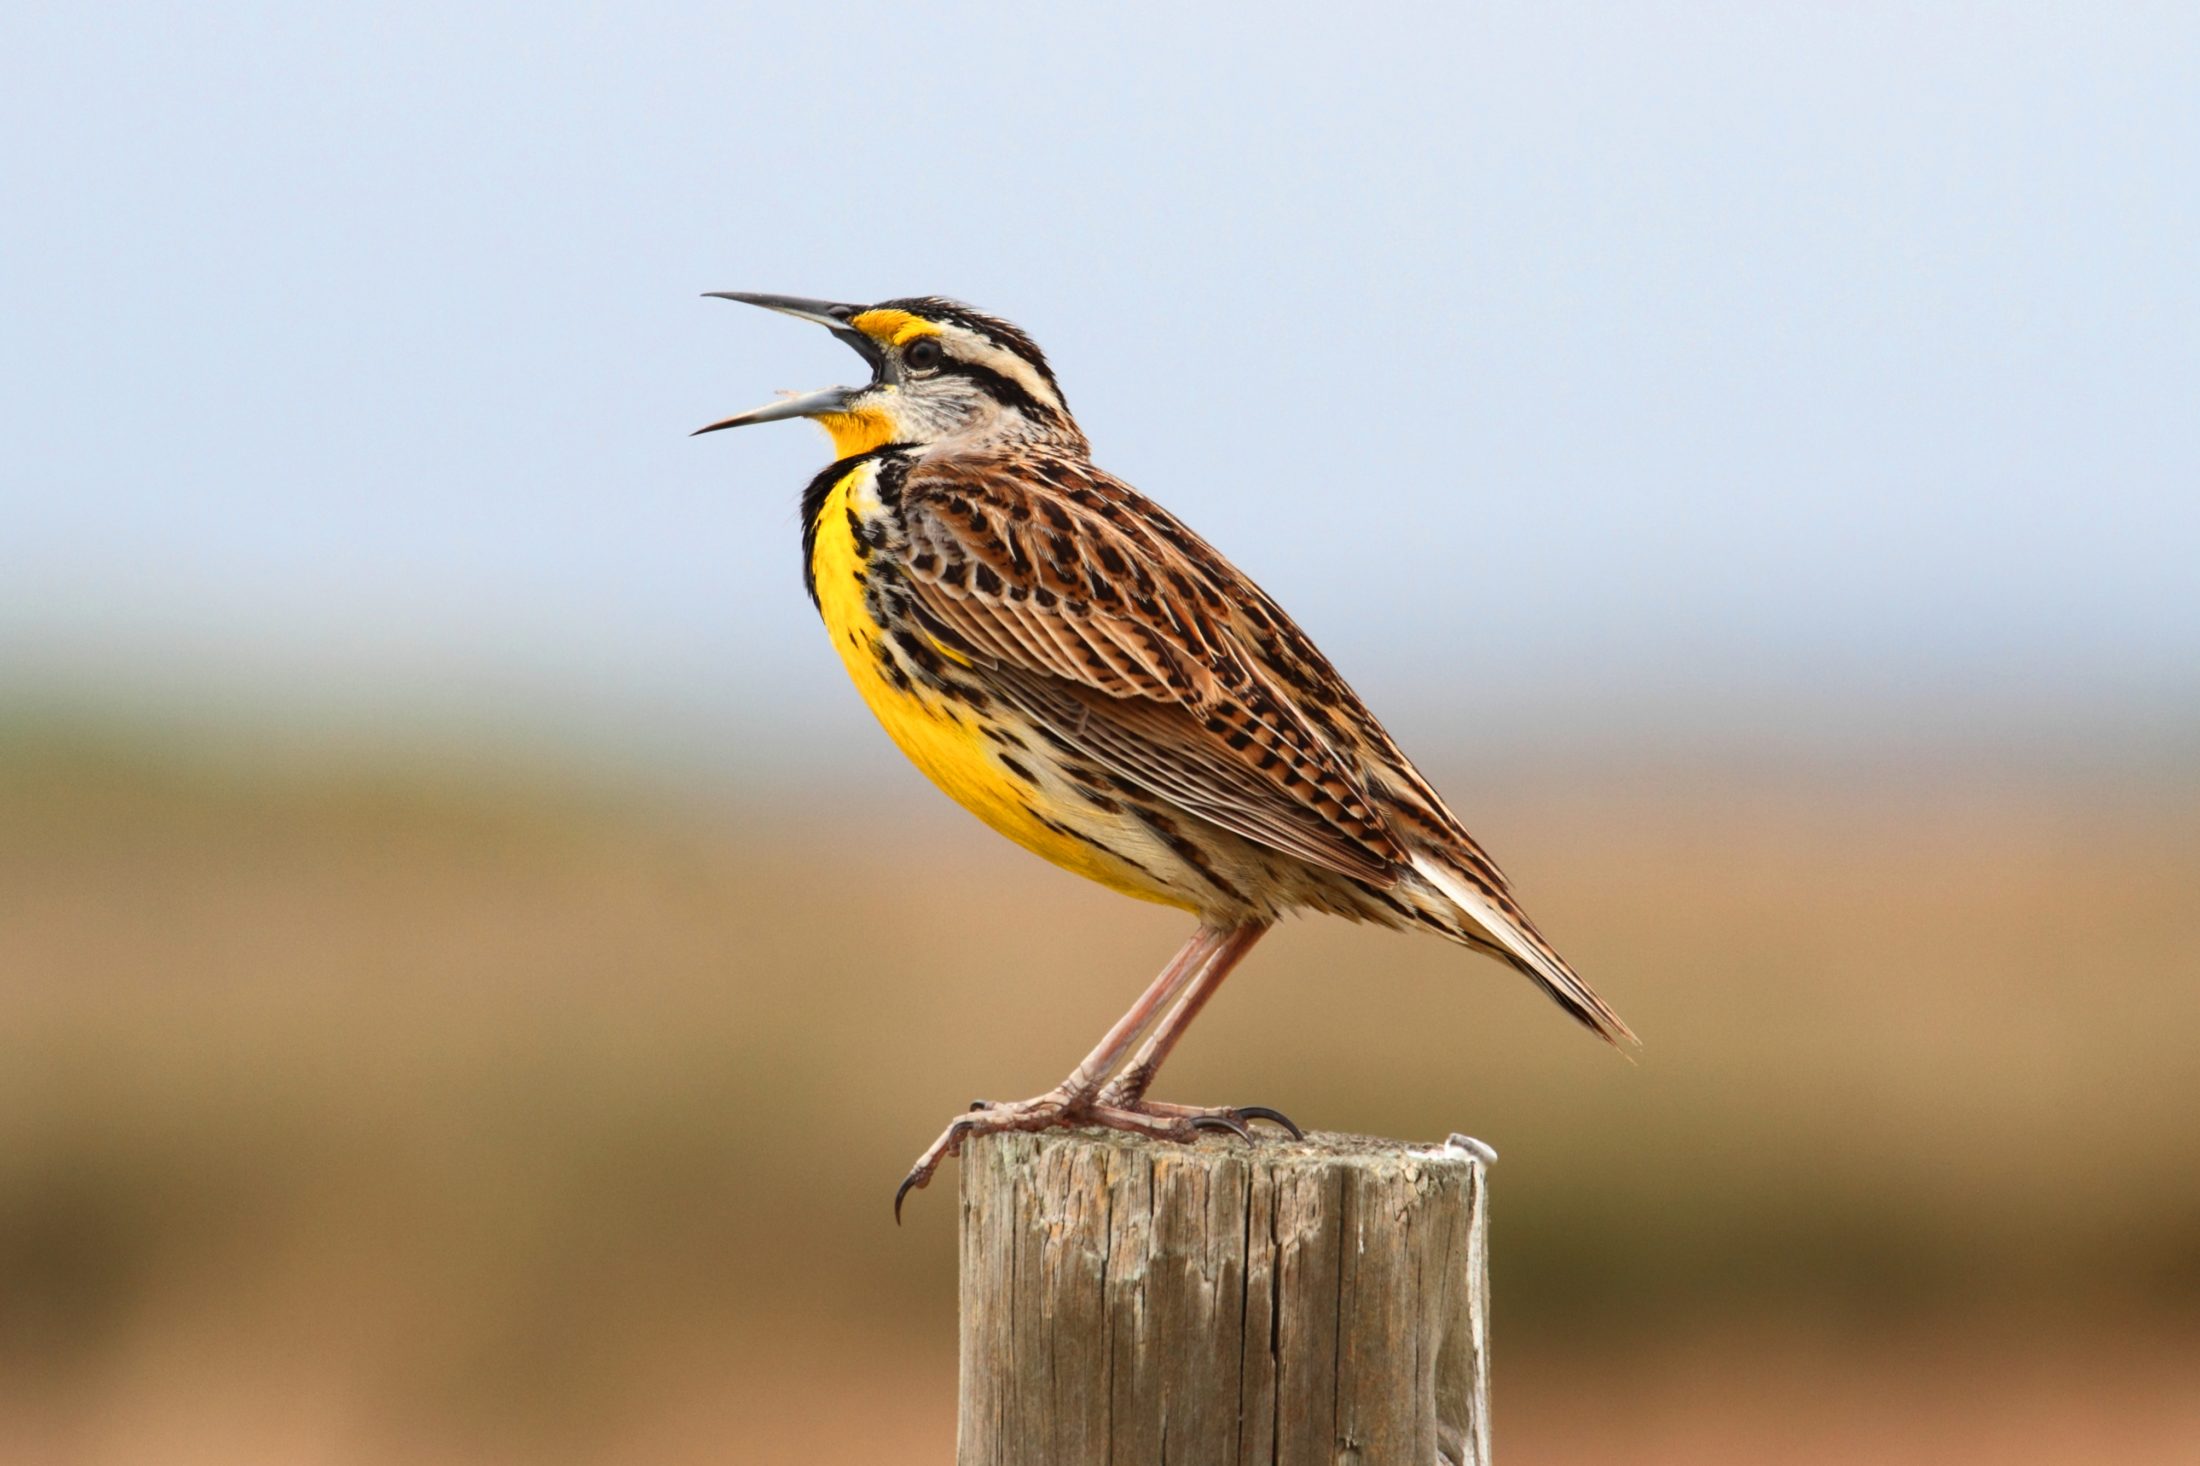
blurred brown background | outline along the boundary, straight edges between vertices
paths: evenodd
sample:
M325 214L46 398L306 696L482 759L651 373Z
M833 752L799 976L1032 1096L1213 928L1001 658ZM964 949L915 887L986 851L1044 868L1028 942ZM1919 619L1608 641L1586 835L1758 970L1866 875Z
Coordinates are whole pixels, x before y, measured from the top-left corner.
M39 720L9 730L0 778L0 1442L11 1461L944 1461L952 1450L953 1191L921 1193L898 1231L887 1204L904 1164L970 1095L1035 1092L1077 1055L1180 937L1178 916L1125 903L1014 850L894 771L867 812L822 778L786 780L777 796L483 749L406 757ZM1495 1143L1498 1441L1512 1460L2183 1461L2200 1441L2200 940L2200 785L2185 766L1900 766L1798 757L1788 768L1433 764L1562 940L1647 1039L1632 1065L1578 1033L1508 971L1442 945L1324 922L1286 926L1227 989L1169 1073L1172 1094L1274 1103L1320 1125L1426 1139L1464 1128Z

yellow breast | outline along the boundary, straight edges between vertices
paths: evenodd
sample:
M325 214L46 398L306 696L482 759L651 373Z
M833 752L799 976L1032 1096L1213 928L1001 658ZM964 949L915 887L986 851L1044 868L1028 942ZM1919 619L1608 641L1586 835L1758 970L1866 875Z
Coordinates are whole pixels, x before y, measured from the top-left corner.
M860 694L898 747L936 785L998 832L1062 867L1139 898L1190 908L1194 904L1162 885L1152 874L1067 831L1093 823L1093 814L1063 799L1037 753L1022 759L1027 771L1042 775L1034 783L1018 779L1002 767L999 750L984 734L988 718L1011 730L1019 726L994 706L984 713L917 680L905 689L881 665L880 650L888 635L866 606L867 559L850 525L851 509L861 518L881 511L871 489L876 466L867 463L851 471L831 491L823 505L814 541L812 569L818 602L829 635ZM1109 830L1101 844L1120 851L1144 833ZM962 659L942 648L950 662Z

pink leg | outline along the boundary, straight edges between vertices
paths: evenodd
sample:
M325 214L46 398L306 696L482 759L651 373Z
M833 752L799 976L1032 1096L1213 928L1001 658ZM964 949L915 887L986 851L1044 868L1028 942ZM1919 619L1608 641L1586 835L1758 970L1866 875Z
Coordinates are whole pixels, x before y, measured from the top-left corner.
M1130 1064L1100 1093L1099 1103L1117 1108L1139 1105L1157 1072L1182 1036L1238 963L1267 931L1267 923L1244 925L1231 930L1213 959L1198 975L1175 1010L1167 1015L1140 1049Z
M910 1171L895 1196L896 1217L907 1192L924 1187L945 1157L956 1154L968 1136L1015 1129L1030 1131L1081 1124L1094 1124L1174 1139L1191 1139L1199 1128L1189 1116L1148 1114L1132 1106L1097 1105L1103 1083L1148 1026L1187 992L1196 995L1218 964L1225 972L1265 929L1265 925L1230 927L1201 926L1133 1005L1067 1077L1053 1089L1032 1099L982 1107L953 1121ZM1190 1020L1180 1010L1166 1021L1179 1029ZM1164 1046L1152 1061L1156 1067L1168 1050Z
M1201 925L1149 987L1057 1089L1073 1097L1089 1100L1132 1044L1163 1010L1188 989L1196 992L1205 974L1236 938L1237 930Z

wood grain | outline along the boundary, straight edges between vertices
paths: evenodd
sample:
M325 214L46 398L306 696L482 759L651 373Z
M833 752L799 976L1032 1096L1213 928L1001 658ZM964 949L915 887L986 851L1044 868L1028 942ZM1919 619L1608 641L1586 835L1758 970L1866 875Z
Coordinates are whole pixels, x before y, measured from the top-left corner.
M1221 1137L1184 1147L1098 1130L977 1138L962 1155L960 1466L1145 1466L1252 1466L1256 1463L1487 1466L1486 1161L1467 1143L1413 1148L1399 1142L1318 1133L1302 1143L1264 1138L1255 1147Z

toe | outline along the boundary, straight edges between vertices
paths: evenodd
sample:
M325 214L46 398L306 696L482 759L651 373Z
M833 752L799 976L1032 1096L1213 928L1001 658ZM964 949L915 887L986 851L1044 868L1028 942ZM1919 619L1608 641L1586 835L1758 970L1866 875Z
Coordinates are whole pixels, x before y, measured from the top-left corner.
M1189 1123L1194 1131L1220 1131L1232 1134L1249 1143L1253 1141L1254 1137L1244 1122L1230 1111L1190 1116Z
M1305 1132L1286 1115L1275 1109L1263 1106L1244 1106L1237 1109L1236 1113L1243 1120L1263 1120L1277 1125L1286 1131L1296 1140L1305 1140Z

